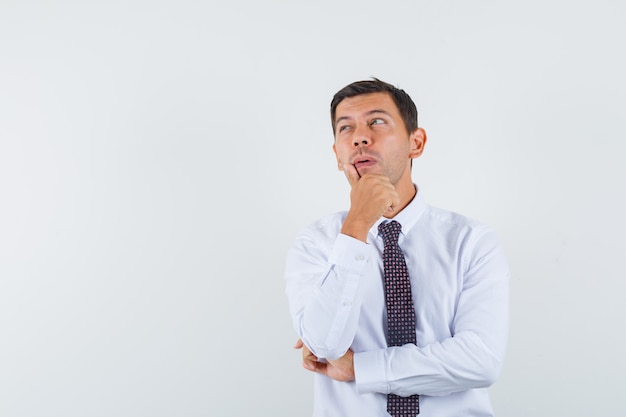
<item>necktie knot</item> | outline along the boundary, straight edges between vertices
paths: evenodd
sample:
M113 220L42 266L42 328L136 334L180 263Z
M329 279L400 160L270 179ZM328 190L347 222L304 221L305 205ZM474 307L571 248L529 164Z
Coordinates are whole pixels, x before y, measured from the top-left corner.
M394 246L398 244L399 235L401 231L401 224L394 220L389 222L381 223L378 228L383 240L385 246Z

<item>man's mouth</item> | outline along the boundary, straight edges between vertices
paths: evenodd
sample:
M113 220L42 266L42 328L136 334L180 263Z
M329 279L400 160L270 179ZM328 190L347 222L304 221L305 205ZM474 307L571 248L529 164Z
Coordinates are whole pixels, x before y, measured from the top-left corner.
M377 162L376 161L372 159L363 158L359 158L355 160L353 165L354 165L357 170L361 168L363 168L368 167L373 165Z

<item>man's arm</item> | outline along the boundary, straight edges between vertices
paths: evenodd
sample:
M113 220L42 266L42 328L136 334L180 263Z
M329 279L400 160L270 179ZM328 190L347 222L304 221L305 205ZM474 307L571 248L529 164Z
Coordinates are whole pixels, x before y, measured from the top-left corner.
M508 329L508 299L509 269L502 250L491 233L481 237L476 244L464 277L464 285L459 301L452 329L453 336L442 341L421 347L410 344L354 354L350 351L336 360L321 363L299 340L294 347L303 349L303 367L311 371L321 373L339 381L349 381L355 379L360 392L393 393L404 396L415 394L442 395L473 388L487 387L493 383L499 374L504 359Z
M503 252L493 233L483 228L475 235L468 253L464 255L466 267L463 273L462 287L451 328L452 337L421 347L410 344L354 354L355 379L360 393L376 392L403 395L421 394L438 396L469 389L487 387L494 383L501 370L505 354L508 331L509 285L510 272Z
M344 355L352 343L357 329L362 298L361 285L363 278L374 272L370 254L371 248L365 243L341 234L334 239L319 229L309 228L299 235L288 253L285 270L286 290L293 323L298 335L316 357L326 359L336 359Z
M365 243L370 229L389 208L399 203L398 194L388 178L382 175L365 175L361 178L353 165L347 164L342 168L351 186L351 206L345 218L334 230L341 231L333 242L320 231L309 229L299 236L288 253L286 267L287 294L294 325L301 339L316 357L333 360L340 358L345 355L356 334L361 303L361 284L367 275L375 273L370 254L371 248Z

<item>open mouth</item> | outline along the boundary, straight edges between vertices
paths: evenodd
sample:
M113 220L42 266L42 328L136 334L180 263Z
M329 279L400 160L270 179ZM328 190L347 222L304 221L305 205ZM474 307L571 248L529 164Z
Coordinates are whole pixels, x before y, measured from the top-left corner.
M359 159L354 162L355 169L356 167L357 171L358 169L367 167L371 166L375 164L375 161L372 159Z

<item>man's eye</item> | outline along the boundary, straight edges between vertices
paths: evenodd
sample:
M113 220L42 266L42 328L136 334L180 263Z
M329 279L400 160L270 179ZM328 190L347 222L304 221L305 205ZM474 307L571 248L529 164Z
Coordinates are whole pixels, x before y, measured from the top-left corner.
M377 119L373 119L370 123L371 125L380 124L384 124L385 121L384 120L380 118L375 118Z
M340 132L342 132L348 129L350 127L347 125L343 125L339 127L338 130Z

